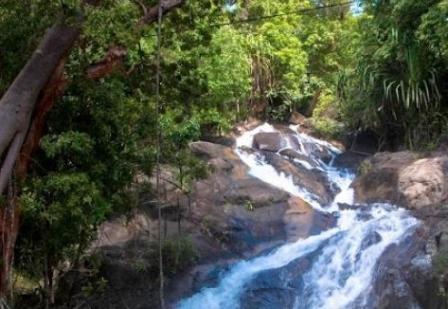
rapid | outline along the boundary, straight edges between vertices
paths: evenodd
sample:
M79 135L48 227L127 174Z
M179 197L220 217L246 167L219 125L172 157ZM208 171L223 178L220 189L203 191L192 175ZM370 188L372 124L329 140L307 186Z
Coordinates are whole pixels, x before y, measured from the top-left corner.
M322 205L315 196L303 187L296 185L290 177L279 172L264 159L263 155L255 151L251 151L254 135L260 132L279 132L271 125L265 124L243 134L237 139L235 151L243 162L249 167L249 174L271 185L303 199L318 211L329 213L337 218L336 226L313 236L290 243L286 243L263 255L247 260L242 260L232 265L230 269L221 276L217 285L204 287L197 293L179 302L175 307L184 309L195 308L242 308L244 303L243 293L260 273L267 270L275 270L313 254L312 264L304 273L298 274L303 282L302 288L294 290L296 300L293 307L298 309L329 308L333 309L344 308L361 308L366 307L372 288L377 262L387 247L402 240L420 222L404 210L389 204L355 205L354 200L354 192L350 186L355 176L352 171L333 166L333 161L341 152L329 143L315 138L301 132L299 126L290 126L292 134L284 135L284 146L305 156L310 160L295 159L296 163L310 170L318 170L324 173L330 183L339 190L330 204ZM316 153L323 150L331 154L332 159L326 164Z

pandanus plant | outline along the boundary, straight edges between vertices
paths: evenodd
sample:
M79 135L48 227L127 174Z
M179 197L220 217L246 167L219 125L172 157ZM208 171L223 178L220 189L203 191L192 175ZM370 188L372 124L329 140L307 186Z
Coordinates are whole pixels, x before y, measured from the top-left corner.
M388 65L383 63L379 66L365 66L360 73L362 81L362 89L376 96L374 99L377 103L377 112L381 114L391 114L396 122L400 122L405 134L406 142L412 148L415 133L414 127L419 126L422 119L426 119L425 114L435 112L438 110L442 96L439 88L437 67L427 59L431 59L430 58L426 49L420 42L411 39L399 42L396 46L387 48L390 53L395 49L401 50L399 52L395 51L398 59L393 59L400 65ZM399 40L396 29L392 34L395 40Z
M439 104L441 97L437 81L437 71L434 67L428 66L422 63L420 49L413 44L405 49L405 55L407 70L405 70L403 78L385 78L383 81L383 88L385 99L389 101L395 100L397 103L402 104L407 110L413 107L418 110L425 109L427 110L431 108L431 103L435 107Z

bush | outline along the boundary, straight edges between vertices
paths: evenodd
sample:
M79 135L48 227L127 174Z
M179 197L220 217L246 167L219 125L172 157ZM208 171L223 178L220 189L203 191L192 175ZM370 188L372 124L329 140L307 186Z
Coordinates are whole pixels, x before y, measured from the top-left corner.
M318 103L313 111L313 117L318 118L327 117L331 118L335 118L337 115L337 110L335 105L336 103L336 99L335 97L332 93L328 92L324 92L319 98L319 99Z
M332 119L325 117L315 117L317 118L312 118L312 124L317 134L318 134L324 138L332 139L334 138L338 138L342 135L343 131L343 125L340 123Z

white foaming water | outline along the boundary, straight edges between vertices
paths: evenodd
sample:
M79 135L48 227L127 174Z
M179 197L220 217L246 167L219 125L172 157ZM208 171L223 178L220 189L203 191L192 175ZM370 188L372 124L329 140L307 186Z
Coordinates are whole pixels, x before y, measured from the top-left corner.
M298 292L294 309L332 308L330 309L351 308L352 303L368 296L376 263L381 255L389 245L399 242L410 228L418 224L416 219L409 216L406 212L391 205L381 204L361 206L357 209L340 209L341 204L354 205L354 193L350 185L354 177L353 173L335 168L325 163L313 151L313 147L319 151L327 151L333 158L341 152L330 144L299 132L299 126L291 126L290 129L297 133L293 136L300 146L296 148L290 141L291 136L284 136L287 147L311 159L317 165L302 164L305 168L323 171L330 182L341 189L330 205L320 205L316 197L305 189L294 184L292 177L277 172L275 168L265 162L263 157L255 152L251 153L246 148L252 148L254 134L261 132L279 132L269 124L265 124L245 133L237 139L235 150L243 162L249 166L249 174L269 184L301 198L317 210L336 214L338 219L336 227L293 243L287 243L268 255L237 263L223 276L216 287L207 287L191 297L181 301L176 307L184 309L240 308L240 297L250 283L261 271L277 269L316 251L320 250L311 267L306 273L296 275L303 276L304 288Z
M203 289L201 292L183 301L179 304L179 308L206 308L210 309L227 308L239 308L239 296L243 290L244 285L250 281L256 273L268 269L275 269L286 265L294 260L312 252L318 248L321 243L337 233L338 229L335 228L324 232L316 236L310 237L302 241L284 245L279 248L271 254L259 257L252 260L239 262L223 277L220 283L217 287Z
M304 275L303 280L305 286L303 294L303 301L295 308L350 308L350 304L360 296L367 296L370 291L371 283L377 261L386 248L393 243L397 243L408 229L417 224L417 220L409 216L402 210L393 209L388 205L376 205L366 214L352 210L342 210L338 224L345 227L343 232L333 238L328 242L311 269ZM361 220L359 216L367 215L371 218Z

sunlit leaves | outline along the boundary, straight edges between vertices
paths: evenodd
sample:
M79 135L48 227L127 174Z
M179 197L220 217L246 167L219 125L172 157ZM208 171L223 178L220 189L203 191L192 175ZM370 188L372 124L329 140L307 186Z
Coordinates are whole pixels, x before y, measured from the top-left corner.
M23 224L29 229L23 230L19 242L19 249L21 254L16 257L20 267L30 273L39 274L39 260L46 256L57 261L62 258L72 257L80 245L82 250L88 245L98 224L102 222L111 210L110 204L105 201L95 183L84 173L51 173L46 176L32 181L25 189L21 197Z
M249 96L251 83L250 68L250 58L244 36L229 27L223 27L214 34L207 53L201 62L198 68L198 72L207 82L209 92L206 96L212 101L221 103L232 102L239 100L243 100Z

